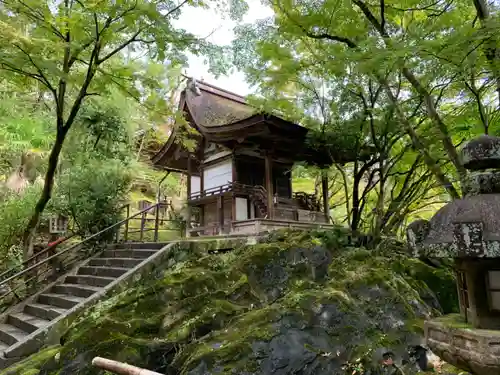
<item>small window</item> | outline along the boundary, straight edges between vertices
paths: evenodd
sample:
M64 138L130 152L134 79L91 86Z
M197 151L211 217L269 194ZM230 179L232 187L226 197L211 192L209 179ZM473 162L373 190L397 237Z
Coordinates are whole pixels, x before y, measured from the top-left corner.
M493 310L500 311L500 270L488 270L487 283L488 297L490 304L490 309Z

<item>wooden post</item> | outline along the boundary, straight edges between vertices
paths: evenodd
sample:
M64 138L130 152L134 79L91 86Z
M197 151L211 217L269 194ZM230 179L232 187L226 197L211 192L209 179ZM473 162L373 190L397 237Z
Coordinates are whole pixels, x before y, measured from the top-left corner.
M200 173L200 197L203 197L204 195L204 167L203 163L200 163L199 171Z
M204 165L202 160L200 163L199 169L200 177L200 197L204 197ZM200 225L201 227L205 227L205 206L203 205L201 206L200 207ZM203 234L205 233L203 230Z
M143 212L141 216L141 220L140 237L140 242L144 241L143 240L144 230L146 222L146 216L147 212Z
M272 169L272 160L270 155L267 152L265 155L265 187L267 191L268 218L273 220L274 216L274 209L273 192Z
M189 234L189 230L191 227L191 207L189 201L191 197L191 183L192 169L191 156L190 152L188 156L187 167L187 196L186 217L186 235L188 238Z
M223 233L224 221L224 212L223 197L221 192L217 199L217 215L218 223L219 231L218 229L219 234L222 234Z
M236 198L233 190L232 192L232 197L231 218L231 231L232 229L232 225L236 220ZM232 159L232 181L233 183L237 182L237 178L236 161L234 153L233 152Z
M154 242L158 242L159 233L159 222L160 206L162 205L161 203L157 203L157 206L155 212L155 221L154 238Z
M187 199L189 200L191 197L191 181L192 171L191 154L188 155L187 168Z
M119 237L120 227L119 225L115 230L116 230L115 235L115 242L118 243L119 241L120 235Z
M322 170L322 193L323 207L325 219L325 223L329 224L330 220L329 205L328 182L328 171L326 170Z
M125 222L125 226L124 241L126 242L128 241L129 223L130 219ZM126 207L126 218L129 218L130 216L130 204L127 204Z

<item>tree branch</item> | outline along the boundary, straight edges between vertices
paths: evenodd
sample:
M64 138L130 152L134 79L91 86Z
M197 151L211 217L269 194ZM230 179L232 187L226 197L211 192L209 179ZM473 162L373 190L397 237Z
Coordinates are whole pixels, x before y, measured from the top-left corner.
M13 44L15 47L19 49L22 53L26 55L31 63L35 68L37 70L38 74L42 79L42 83L55 95L56 94L55 89L48 80L41 69L40 68L35 62L29 53L22 48L22 47L17 44Z
M385 22L386 24L385 17L385 2L384 0L380 0L380 11L381 25L382 29L385 29Z
M41 22L42 23L42 27L49 29L54 34L61 39L64 40L64 35L52 24L48 22L47 21L44 16L43 13L38 12L34 9L21 0L15 0L14 4L15 3L16 3L20 4L30 11L31 12L23 12L24 14L35 21ZM19 11L21 11L20 8Z
M189 1L187 0L183 0L183 1L173 8L166 13L165 17L171 16L170 15L178 10Z
M488 118L485 111L479 90L476 89L474 79L472 76L470 85L465 79L464 82L466 86L473 95L476 101L481 121L482 122L485 133L486 134L488 134L489 129Z
M414 88L424 99L427 109L428 115L440 132L443 145L448 155L459 175L461 183L464 183L467 175L467 172L461 162L457 151L452 141L447 127L438 113L434 104L434 101L427 90L407 67L403 65L402 72L405 78L411 83ZM389 35L364 2L359 0L353 0L354 2L360 9L372 25L379 33L388 45L391 45Z
M109 53L102 58L97 58L96 63L98 65L99 65L106 61L121 51L129 45L134 42L139 41L135 38L143 31L143 29L139 29L131 38L125 41Z
M280 1L278 0L277 4L282 12L286 15L288 19L303 31L305 35L313 39L324 39L339 42L345 44L350 48L357 48L356 44L348 38L340 36L332 35L325 33L314 33L308 30L301 24L294 19L288 12L283 6L282 8Z

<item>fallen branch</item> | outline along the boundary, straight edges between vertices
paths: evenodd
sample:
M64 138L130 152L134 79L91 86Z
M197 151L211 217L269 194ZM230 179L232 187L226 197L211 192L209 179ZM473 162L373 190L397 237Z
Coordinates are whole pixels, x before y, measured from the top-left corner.
M107 371L120 375L164 375L157 372L152 371L144 369L124 363L111 360L104 358L99 357L95 357L92 361L92 365Z

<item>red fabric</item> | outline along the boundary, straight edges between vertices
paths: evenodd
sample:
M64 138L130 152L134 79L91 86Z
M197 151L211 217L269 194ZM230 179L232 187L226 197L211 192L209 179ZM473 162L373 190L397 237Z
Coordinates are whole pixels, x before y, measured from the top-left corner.
M48 243L49 248L50 247L54 245L56 245L60 243L66 239L64 238L59 238L58 240L51 242Z

